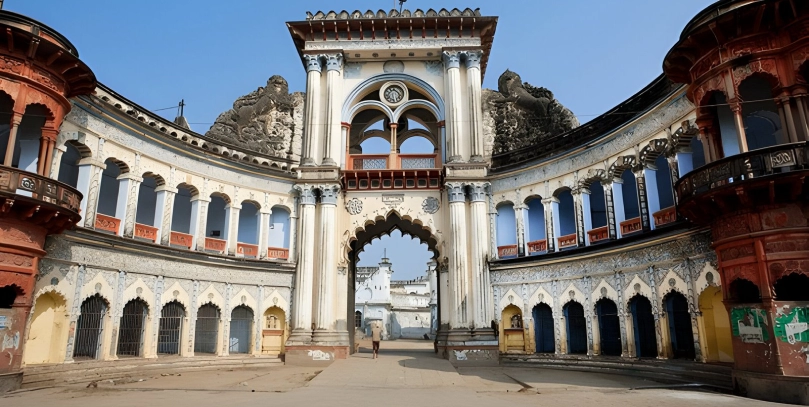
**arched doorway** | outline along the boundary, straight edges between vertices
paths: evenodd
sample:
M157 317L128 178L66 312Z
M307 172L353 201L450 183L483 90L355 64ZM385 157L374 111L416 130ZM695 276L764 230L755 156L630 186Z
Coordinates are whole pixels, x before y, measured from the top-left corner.
M182 304L176 301L172 301L163 306L159 323L158 342L158 354L169 355L180 355L180 342L182 334L183 322L185 315L185 310Z
M252 327L254 315L252 309L243 305L233 309L231 316L229 342L229 353L250 353L250 348Z
M41 295L37 298L33 310L31 323L28 334L28 338L25 344L24 360L26 365L50 363L60 363L64 361L64 354L67 341L68 313L65 299L59 294L49 292Z
M645 296L637 295L629 301L632 318L635 343L635 351L637 357L657 357L657 346L655 330L655 322L650 301Z
M672 351L673 358L695 359L695 351L692 325L688 302L684 295L675 291L667 295L664 300L666 307L668 326L671 341Z
M77 322L73 358L82 358L97 359L101 352L103 327L108 308L107 301L97 294L83 301L81 308L81 312Z
M148 316L148 306L142 299L133 299L127 303L124 307L120 322L119 334L117 348L117 356L132 356L134 357L143 356L144 333L146 325L146 320Z
M703 318L704 327L705 347L704 351L707 362L734 362L732 339L732 334L729 317L726 309L722 301L722 293L720 287L712 286L703 290L699 297L699 308Z
M262 329L262 354L273 355L278 355L284 353L284 342L287 336L286 327L286 317L285 312L280 308L275 306L269 308L264 314L264 325Z
M534 331L537 353L555 353L555 335L553 315L550 306L544 303L539 303L533 308L532 313L534 324Z
M582 305L574 301L569 301L563 308L563 312L566 320L567 346L567 354L587 354L587 342L586 319L584 314L584 310Z
M194 347L195 353L199 353L216 354L220 319L220 311L218 307L210 303L201 306L198 310L195 326Z
M777 279L773 286L776 300L779 301L809 301L809 276L804 274L792 273Z
M596 312L598 319L600 343L600 354L610 356L620 356L622 352L621 332L617 306L614 301L607 298L602 298L596 304Z
M525 333L523 323L523 319L522 310L516 305L511 304L503 309L501 316L502 333L501 350L506 352L511 351L523 352L525 349Z

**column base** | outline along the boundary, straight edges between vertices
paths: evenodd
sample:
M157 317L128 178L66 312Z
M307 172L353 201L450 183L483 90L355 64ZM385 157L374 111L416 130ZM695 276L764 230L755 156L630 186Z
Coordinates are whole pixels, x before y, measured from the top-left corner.
M337 166L337 163L331 158L323 158L321 165L324 166Z
M470 162L476 163L480 163L485 162L484 157L480 155L472 155L470 159Z
M743 371L734 369L732 373L733 378L734 392L737 395L750 398L772 402L805 405L809 405L809 381L806 377L798 376L789 376Z
M490 367L499 365L499 345L491 329L480 329L480 335L476 338L474 333L471 329L466 328L462 329L452 329L445 332L446 340L440 342L437 338L436 345L437 352L443 357L449 360L455 367ZM439 331L438 338L443 338L443 332Z
M311 158L304 158L302 161L301 166L308 167L316 166L316 165L315 161Z
M336 331L332 330L315 330L312 334L312 344L320 346L348 346L348 341L342 342L340 334Z
M290 334L286 342L286 347L304 345L304 346L312 344L312 331L307 330L303 329L294 329Z
M347 359L349 352L349 345L341 346L300 345L302 346L286 346L285 349L284 359L285 365L298 366L327 366L339 359Z

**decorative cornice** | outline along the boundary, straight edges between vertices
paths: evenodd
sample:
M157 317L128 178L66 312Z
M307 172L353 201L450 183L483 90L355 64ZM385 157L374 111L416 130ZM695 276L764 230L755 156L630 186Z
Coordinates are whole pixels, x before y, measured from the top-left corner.
M380 9L376 13L370 10L364 12L357 10L350 13L344 10L339 12L335 11L319 11L315 13L307 12L307 21L316 20L382 19L391 18L402 18L443 17L478 17L482 16L479 8L473 10L469 8L462 10L456 8L449 10L443 8L438 11L431 9L425 11L418 9L413 11L405 9L400 12L394 9L388 12Z

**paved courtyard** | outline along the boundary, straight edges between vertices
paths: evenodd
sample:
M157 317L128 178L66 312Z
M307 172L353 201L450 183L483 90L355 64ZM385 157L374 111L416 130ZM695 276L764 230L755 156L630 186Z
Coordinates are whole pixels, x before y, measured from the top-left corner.
M97 386L88 388L86 384L17 392L0 398L1 406L56 406L107 407L146 406L150 407L292 405L365 406L487 406L507 404L513 406L543 406L596 404L600 407L653 406L657 407L706 406L777 406L781 405L714 393L690 390L646 389L631 390L637 387L658 385L653 381L615 375L526 368L454 368L445 360L433 355L431 343L420 341L382 342L382 352L379 359L372 359L369 350L363 346L360 353L345 360L337 361L326 369L285 366L264 368L211 371L184 371L178 374L135 376L115 382L99 382Z

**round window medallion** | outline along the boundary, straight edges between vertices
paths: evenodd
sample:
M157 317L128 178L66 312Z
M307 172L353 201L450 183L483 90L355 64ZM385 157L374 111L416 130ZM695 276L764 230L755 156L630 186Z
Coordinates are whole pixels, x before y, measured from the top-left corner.
M397 106L407 101L408 95L407 87L402 82L391 82L384 85L380 90L380 99L390 106Z

